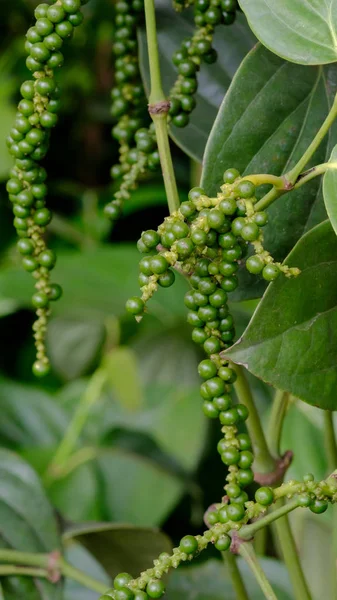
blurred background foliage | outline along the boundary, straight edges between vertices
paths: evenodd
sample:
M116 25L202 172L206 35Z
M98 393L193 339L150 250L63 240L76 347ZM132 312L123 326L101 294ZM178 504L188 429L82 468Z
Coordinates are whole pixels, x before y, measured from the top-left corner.
M85 8L87 19L67 46L65 66L58 75L64 104L45 164L49 177L49 204L55 216L48 230L49 244L58 252L57 280L64 288L64 297L56 305L49 329L48 344L53 370L46 380L36 382L31 373L34 350L31 329L33 314L30 305L32 278L20 268L10 206L4 186L11 163L4 140L13 122L20 84L26 77L23 35L31 24L37 0L0 0L0 439L2 447L17 452L40 474L49 499L58 512L71 561L108 584L107 575L126 569L135 573L146 565L136 563L140 554L148 561L187 532L195 534L203 531L203 514L209 505L222 497L225 472L216 452L219 426L207 423L200 409L197 369L199 351L191 342L182 299L188 284L178 276L175 287L160 291L150 304L149 313L139 325L124 313L125 299L137 292L138 256L135 243L144 228L156 228L168 212L160 174L145 178L113 232L102 214L103 207L113 192L108 170L118 160L118 145L111 139L110 92L114 78L111 55L113 6L111 0L92 0ZM321 412L304 404L292 405L286 420L284 449L292 448L296 457L289 476L300 477L310 468L318 479L326 474ZM218 556L210 550L194 567L181 569L171 577L167 597L177 600L188 598L215 600L234 597ZM46 469L78 405L93 403L74 455L57 477L46 479ZM329 548L329 513L317 521L313 515L294 515L294 523L308 576L312 580L317 558L310 550L310 534L322 538L321 550ZM228 66L228 55L223 55L223 77L220 70L205 76L203 83L204 102L212 97L214 116L239 61L253 43L240 20L236 36L242 36L240 51L234 53L235 68ZM181 200L186 199L188 190L197 180L198 166L174 145L174 157ZM281 599L292 598L282 564L270 557L264 565ZM267 419L272 389L250 377L262 418ZM244 330L256 303L233 304L238 334ZM66 600L94 600L97 595L69 582L66 587ZM21 598L22 590L11 583L4 598ZM86 520L109 523L103 530L78 525ZM104 386L95 385L95 377L103 370L108 374ZM137 530L133 527L160 527L168 537L161 536L153 530ZM254 599L261 597L245 571ZM198 121L203 128L202 145L211 123ZM314 587L319 591L321 583L315 575ZM3 504L0 500L0 520L4 518ZM270 544L270 554L276 556L276 549ZM38 597L26 591L25 599ZM137 531L143 536L136 544Z

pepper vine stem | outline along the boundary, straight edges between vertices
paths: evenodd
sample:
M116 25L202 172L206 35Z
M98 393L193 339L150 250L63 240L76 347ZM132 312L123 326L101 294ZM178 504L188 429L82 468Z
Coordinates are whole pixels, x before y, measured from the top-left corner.
M236 596L237 600L250 600L246 589L239 569L237 563L236 557L230 552L221 552L224 561L227 566L231 579L232 583Z
M180 203L173 165L169 142L167 123L167 113L169 106L162 88L159 57L156 26L156 22L154 0L145 0L144 6L145 10L146 29L151 85L151 90L149 98L150 106L150 113L155 126L158 148L165 188L170 214L178 210Z
M307 149L302 156L295 166L287 173L286 173L285 177L290 183L294 185L297 181L298 177L309 161L321 143L337 116L337 95L336 95L329 113L326 118L319 130Z
M99 398L107 378L107 374L105 370L100 368L92 376L81 400L78 405L72 420L69 425L67 430L48 468L44 478L45 484L49 484L63 474L63 468L74 450L92 408Z
M33 576L50 577L50 566L52 554L47 554L29 553L6 549L0 549L0 562L11 564L4 566L0 564L1 574L10 574L8 570L16 568L23 570L22 574ZM61 556L53 558L53 570L59 571L60 575L70 578L84 586L102 595L106 590L106 584L100 582L66 562ZM37 567L37 569L24 569L25 566L30 567ZM38 571L42 572L37 576ZM16 569L15 574L19 574ZM8 572L5 573L5 568Z
M274 592L257 558L254 550L252 544L248 543L241 543L239 550L239 554L244 558L251 570L260 586L262 592L267 600L277 600L277 597Z
M284 420L289 404L290 396L288 392L284 392L280 390L277 390L274 398L267 431L267 440L270 451L275 458L280 458L280 450L281 438Z
M230 365L235 371L237 375L237 379L234 384L234 388L238 398L239 402L245 405L249 412L249 416L246 422L248 432L252 442L254 457L254 471L261 473L268 473L274 471L276 463L269 451L264 433L258 413L243 368L235 364Z

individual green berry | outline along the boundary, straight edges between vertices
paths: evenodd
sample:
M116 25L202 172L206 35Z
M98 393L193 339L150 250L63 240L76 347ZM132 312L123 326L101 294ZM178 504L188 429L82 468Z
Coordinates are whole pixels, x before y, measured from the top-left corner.
M223 505L225 506L220 507L218 511L218 521L223 524L228 522L229 519L227 513L227 505Z
M180 259L188 258L193 252L195 247L191 239L187 237L186 238L180 239L176 242L176 250L178 254Z
M181 204L179 208L181 214L187 219L191 217L195 214L196 210L195 207L192 202L187 201L182 203Z
M34 251L35 247L33 242L28 238L21 238L17 243L18 251L19 249L20 254L25 255L31 255Z
M194 536L188 535L186 535L180 540L179 549L183 552L187 554L191 554L195 553L198 549L198 543Z
M68 21L63 21L57 24L56 23L55 29L56 33L63 39L70 38L73 33L74 28L72 24L67 20Z
M56 262L56 257L55 253L51 250L46 250L42 252L38 255L38 260L41 266L45 267L49 270L53 268Z
M76 13L80 10L81 6L81 0L61 0L61 2L62 6L66 13L72 14Z
M22 264L24 269L29 272L34 272L38 267L39 266L38 263L35 258L34 258L30 256L24 256L24 258L22 260Z
M248 241L252 242L258 239L260 233L258 225L255 223L251 222L242 227L241 233L241 237L246 241Z
M236 522L240 521L244 518L245 514L245 509L243 505L235 502L236 503L232 503L227 506L227 514L230 520Z
M306 483L313 482L314 480L314 475L312 473L308 473L303 476L303 481Z
M261 258L257 255L251 255L246 261L246 267L249 272L253 274L260 274L263 269L265 265Z
M321 514L323 513L327 510L328 506L328 502L324 500L318 499L316 498L310 506L311 513L312 512L316 514Z
M235 236L241 236L243 228L246 226L246 222L245 218L241 217L238 217L232 221L232 231Z
M214 336L212 336L207 339L206 340L203 345L205 352L209 355L215 354L221 351L221 346L220 342L218 338Z
M249 412L247 408L244 404L237 404L236 407L236 409L238 413L240 421L246 421L249 415Z
M158 245L160 241L160 237L158 233L156 231L152 230L148 230L144 232L143 231L141 238L144 244L149 248L154 248Z
M223 453L222 451L221 457L222 461L227 465L234 465L238 464L240 458L240 454L236 447L230 446L225 449ZM221 414L220 416L220 421L221 419Z
M187 113L183 112L180 113L172 117L172 123L177 127L181 128L186 127L189 123L189 117Z
M191 336L193 342L197 344L204 344L206 341L208 337L206 332L205 332L203 328L199 328L197 327L193 329Z
M251 484L254 480L254 474L252 470L250 469L239 469L238 473L237 474L237 480L238 484L242 487L245 487Z
M219 210L218 209L214 209L209 212L209 213L207 217L207 221L210 228L217 229L215 230L220 229L223 225L225 221L225 217L223 213Z
M210 395L210 396L214 397L221 396L225 391L225 385L223 381L219 378L218 377L214 377L212 378L207 380L205 384L206 388Z
M115 589L118 590L125 588L128 584L133 578L132 577L129 573L123 572L117 575L114 579L113 584Z
M188 197L191 202L198 200L201 197L199 196L205 195L205 192L203 188L199 187L193 187L189 192Z
M222 412L221 411L219 418L220 418L220 422L224 425L234 425L239 421L239 417L237 411L235 407L234 407Z
M154 599L161 598L165 592L165 587L163 583L159 580L153 579L147 584L146 591L149 597Z
M252 452L248 451L242 451L240 454L239 467L242 469L250 469L248 468L252 465L254 458Z
M238 286L238 282L237 277L233 275L234 276L228 277L224 277L221 282L221 288L226 292L230 292L234 291L237 287Z
M234 262L241 258L242 254L242 250L240 246L241 245L237 245L231 248L224 249L222 253L223 260L226 262Z
M189 311L187 316L187 320L188 324L194 327L201 327L204 325L204 321L201 319L196 311Z
M36 308L46 308L49 304L49 299L47 294L43 292L37 292L33 295L32 299L32 303L35 309Z
M237 440L239 443L240 450L250 450L251 448L251 442L248 434L244 433L241 433L237 435Z
M222 379L227 383L234 383L237 377L235 371L229 367L223 366L222 365L218 371L218 376Z
M41 18L36 21L35 28L37 32L40 36L44 37L52 33L54 26L52 22L47 18Z
M241 489L237 484L233 483L228 483L225 488L227 496L230 498L235 498L241 495Z
M52 23L56 24L61 22L66 19L66 14L63 7L60 5L54 4L53 6L49 6L47 12L47 17Z
M256 224L260 227L264 227L268 222L268 215L266 212L262 211L260 212L256 212L254 216L254 220Z
M198 366L198 372L201 377L206 380L211 379L211 378L216 376L217 372L217 368L215 364L214 364L212 360L207 359L201 361Z
M50 210L46 208L42 208L38 210L37 210L34 215L34 221L37 225L44 226L48 225L50 222L52 217L51 212Z
M39 360L35 362L34 363L32 369L33 373L35 376L40 378L44 377L49 374L50 370L50 366L48 362Z
M130 313L134 315L139 315L143 313L144 311L144 305L145 307L143 300L139 297L135 296L128 299L126 303L126 310Z
M199 307L198 311L198 315L201 320L206 323L216 320L217 316L217 309L210 305L206 305L208 306L203 306Z
M125 588L121 588L114 593L116 600L134 600L134 592L127 587L123 587Z
M263 277L266 281L271 282L275 280L280 274L280 270L278 266L272 263L266 265L263 269L262 274Z
M61 297L63 293L62 287L58 284L54 284L56 283L50 285L49 299L52 301L56 301L61 298Z
M216 549L222 552L226 551L230 548L231 542L231 537L225 534L221 536L220 536L218 540L216 541L215 546Z
M209 277L202 277L199 282L198 287L199 291L204 294L209 296L213 294L215 291L217 287L215 281Z
M174 272L170 269L168 269L164 274L160 275L158 279L158 283L161 287L166 288L167 288L173 285L175 281L175 276Z
M225 411L229 409L231 407L232 403L232 402L231 398L229 394L224 394L222 395L214 398L213 401L214 406L216 407L219 412Z
M273 490L269 487L260 487L255 493L255 498L256 502L257 502L263 506L269 506L273 503L274 499L274 495Z
M238 183L238 184L235 189L235 193L241 198L247 199L253 197L255 194L255 187L253 183L247 180L243 180Z
M239 171L233 168L226 170L223 176L224 183L232 184L236 179L240 177L240 175Z
M203 404L202 409L205 416L212 419L217 419L219 415L219 413L217 409L214 404L210 401L205 401Z
M166 260L164 256L158 254L158 255L153 256L150 261L151 269L154 274L162 275L162 274L166 272L169 266L169 264L167 260Z
M311 496L308 494L304 493L297 496L298 503L300 507L309 507L313 504L313 500Z

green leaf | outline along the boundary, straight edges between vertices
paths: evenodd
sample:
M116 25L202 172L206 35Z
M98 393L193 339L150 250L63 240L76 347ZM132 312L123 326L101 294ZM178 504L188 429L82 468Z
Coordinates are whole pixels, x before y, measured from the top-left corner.
M104 341L105 335L105 329L103 324L100 320L78 319L71 317L60 317L52 319L48 326L47 343L52 366L56 373L63 379L68 380L77 378L88 372L95 362Z
M4 449L0 449L0 475L1 479L0 496L0 546L27 552L41 552L46 553L61 549L61 541L56 520L37 475L30 466L13 453ZM10 599L27 598L34 600L60 600L62 586L52 584L46 581L31 581L24 578L4 578L3 582L5 597Z
M214 40L214 45L218 53L218 62L213 65L202 65L199 77L199 84L196 96L197 107L192 113L190 123L186 128L180 129L176 127L171 127L171 135L175 142L191 157L201 163L205 146L219 106L228 88L234 74L246 54L252 47L255 41L243 15L238 15L237 21L229 27L218 27ZM194 31L193 16L188 10L180 13L174 11L171 5L165 0L159 0L156 4L156 16L158 27L158 39L164 91L168 95L177 78L177 72L172 62L172 56L186 37L191 37ZM147 49L146 33L143 29L140 34L140 56L142 73L147 91L149 91L150 83Z
M303 520L301 530L297 538L297 545L301 558L301 562L309 587L312 592L313 598L320 599L322 590L324 589L324 595L328 598L333 598L335 587L333 583L333 577L335 577L336 563L336 557L331 548L333 548L333 530L334 526L333 519L336 519L336 505L327 510L326 516L330 513L328 522L319 518L317 515L311 515L309 511L303 511Z
M323 419L322 420L323 413L317 409L301 402L297 402L290 406L285 418L282 436L282 452L291 449L295 455L292 462L287 472L287 479L294 479L301 480L304 474L309 471L313 473L317 481L324 479L327 472L327 462L325 452L317 452L317 448L324 448Z
M128 452L106 450L101 453L98 463L103 485L102 500L107 520L130 523L141 526L156 526L162 523L181 497L184 487L182 481L153 462L149 460Z
M17 448L26 448L34 446L47 447L55 446L61 438L67 423L67 416L50 395L40 389L28 384L24 385L0 378L0 401L1 405L0 436L2 443Z
M199 565L193 565L186 567L181 567L170 574L167 589L168 597L177 600L224 600L236 600L237 596L232 587L230 576L223 564L217 560L210 560ZM293 596L286 569L283 564L273 559L258 559L271 584L273 589L277 596L278 600L292 600ZM249 598L252 600L261 600L261 589L245 563L240 559L238 559L238 564L247 590L249 590Z
M290 61L307 65L313 65L330 63L337 61L337 5L336 0L323 1L317 0L267 0L240 0L240 5L247 17L250 27L261 42L274 53Z
M283 61L259 45L247 55L240 67L221 106L205 151L203 174L201 184L209 195L215 196L222 184L224 171L230 167L236 167L242 174L265 173L281 175L293 167L305 151L324 120L330 108L337 83L337 69L336 65L324 69L303 67ZM303 233L326 218L320 186L320 178L315 178L306 185L282 197L268 209L269 223L264 229L265 246L277 260L283 260ZM240 285L233 298L238 299L260 296L266 284L251 275L243 268L240 274ZM326 161L336 141L336 129L332 128L308 164L308 168L316 164ZM265 186L259 190L261 195L266 192Z
M69 547L66 547L65 558L71 565L84 572L98 581L106 584L106 589L110 588L112 584L104 569L84 547L78 543L74 543L71 538L69 541ZM61 600L97 600L98 598L97 592L92 591L71 579L66 579L64 587L64 596Z
M65 542L71 539L80 542L95 558L104 568L108 575L113 578L120 572L129 572L136 577L140 572L150 567L153 561L162 552L171 552L172 546L167 536L159 531L154 529L107 523L86 523L66 529L63 537Z
M97 475L97 470L92 462L80 465L69 474L62 478L52 483L48 490L48 495L55 508L62 514L63 518L73 521L82 521L96 518L99 513L99 487Z
M120 402L121 406L128 411L133 412L140 408L143 402L141 388L141 384L136 357L133 351L126 347L118 347L104 357L103 366L106 370L108 376L108 380L116 398Z
M337 185L337 146L335 146L330 157L329 164L333 163L333 168L328 169L324 175L323 184L323 193L325 205L330 221L337 235L337 197L336 193Z
M134 245L119 244L114 246L104 246L81 253L77 251L59 252L55 276L64 289L64 296L53 306L53 314L76 319L101 320L109 315L126 316L125 303L128 297L139 294L138 279L138 266L141 256ZM185 308L181 300L188 287L186 280L177 274L175 285L168 289L160 289L149 303L149 312L163 320L185 313ZM0 277L0 298L15 299L21 306L30 307L33 288L33 282L31 276L19 268L8 267L1 270Z
M299 267L302 272L298 277L291 279L281 276L269 286L246 331L241 338L226 354L231 360L248 368L253 374L280 389L285 390L311 404L324 409L336 410L337 365L335 358L337 354L337 289L335 284L337 276L337 238L329 222L324 222L309 232L299 242L286 260L287 264Z

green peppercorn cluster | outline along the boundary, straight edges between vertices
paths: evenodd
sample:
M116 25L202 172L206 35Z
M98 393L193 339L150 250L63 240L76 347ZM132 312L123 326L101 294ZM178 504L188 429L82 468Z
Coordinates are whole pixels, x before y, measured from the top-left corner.
M113 199L105 208L105 215L113 221L117 220L121 215L124 202L129 199L131 190L135 188L140 177L145 170L155 170L159 164L159 156L157 151L154 127L149 126L150 118L147 111L147 103L140 75L138 59L137 27L143 18L144 8L143 0L119 0L115 6L115 40L113 46L113 51L115 59L115 86L112 90L112 101L111 112L117 123L112 130L112 135L120 143L120 162L111 168L111 175L114 180L122 179L119 189L115 194Z
M172 60L178 71L178 78L170 94L170 100L171 104L169 113L175 126L184 128L189 122L189 115L196 106L195 95L198 86L197 75L202 62L212 65L217 59L217 53L212 45L215 28L219 24L231 25L235 20L238 7L237 0L194 0L194 18L196 30L193 36L183 41L180 49L174 53ZM176 5L181 8L180 2Z
M6 187L13 205L14 223L19 239L17 246L21 255L24 269L32 273L35 280L36 291L32 298L32 303L37 313L37 319L33 326L37 355L37 359L33 366L33 372L38 376L43 376L49 372L49 362L46 355L45 340L47 321L50 311L50 302L59 299L62 294L62 288L57 284L50 283L50 271L55 267L56 257L53 251L47 248L44 236L46 227L49 223L52 215L46 204L47 187L45 182L47 175L45 169L38 164L45 156L48 149L51 129L56 125L60 106L60 91L55 81L54 71L63 64L63 55L60 51L65 40L71 37L75 28L82 23L81 5L88 0L58 0L51 5L45 3L38 5L35 11L36 23L27 31L25 47L28 54L26 62L27 67L32 73L32 78L23 83L20 90L22 98L18 106L15 123L7 139L9 151L16 161Z
M306 474L302 482L291 480L274 489L265 486L258 489L255 493L255 501L238 502L238 495L234 502L228 503L228 496L224 498L222 503L214 506L206 515L206 520L209 528L201 535L194 536L186 535L180 541L179 546L174 548L171 555L165 552L153 561L153 566L141 573L139 577L135 579L128 573L121 573L115 577L112 589L108 590L99 600L146 600L152 598L161 598L166 591L161 579L172 568L177 568L180 564L191 560L211 543L221 552L228 551L232 543L232 536L235 531L240 539L240 529L249 522L254 521L265 514L270 506L280 498L297 498L297 507L308 508L316 514L324 513L330 503L337 503L337 480L333 475L322 481L315 483L313 474ZM217 512L216 522L212 525L208 517ZM232 492L234 493L234 484L232 484Z
M255 186L247 179L241 179L237 169L228 169L224 174L224 183L218 196L210 199L201 188L193 188L189 193L188 201L182 203L178 211L167 218L157 231L152 230L144 231L138 243L138 249L145 255L140 262L139 282L143 296L130 298L127 303L127 310L140 319L145 309L145 305L159 286L168 287L174 283L175 277L173 268L185 274L192 286L185 296L185 304L188 309L187 320L192 327L192 340L202 346L208 357L199 364L198 370L203 382L200 389L205 415L212 419L219 419L222 426L223 438L219 441L218 448L221 458L228 469L226 491L229 504L208 515L208 524L213 524L224 519L233 521L243 519L245 512L244 504L249 498L243 489L253 482L254 476L251 466L254 460L248 435L238 431L248 416L247 408L240 404L233 405L231 387L237 376L224 356L224 351L232 345L235 335L234 321L228 306L228 294L236 289L238 282L236 275L240 261L247 251L247 245L260 239L260 228L267 223L267 214L255 211ZM261 274L268 280L275 278L270 276L266 265Z

